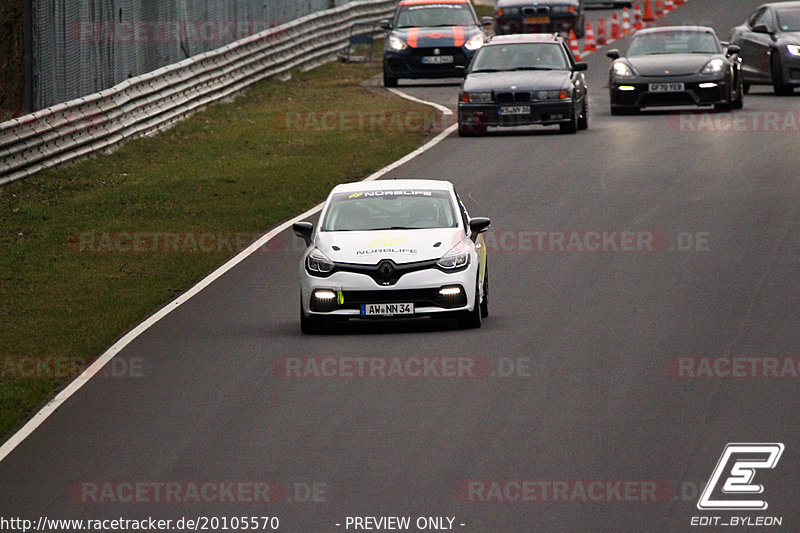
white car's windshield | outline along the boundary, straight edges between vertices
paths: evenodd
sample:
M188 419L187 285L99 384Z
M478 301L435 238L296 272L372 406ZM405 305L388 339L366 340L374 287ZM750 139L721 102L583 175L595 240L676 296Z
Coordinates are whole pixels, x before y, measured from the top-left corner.
M424 229L457 227L458 221L451 197L447 191L415 190L369 191L351 193L337 193L331 199L321 229L325 231L361 231L391 229Z
M568 69L568 63L563 50L558 43L521 43L519 44L497 45L487 46L480 50L474 61L472 72L488 71L502 71L532 69Z
M722 52L719 43L713 34L700 31L664 31L641 34L634 37L627 51L627 57L666 54L689 54L693 53L704 54L717 54Z
M412 27L462 26L475 25L476 21L467 3L461 4L434 4L403 6L397 17L396 24L397 28Z

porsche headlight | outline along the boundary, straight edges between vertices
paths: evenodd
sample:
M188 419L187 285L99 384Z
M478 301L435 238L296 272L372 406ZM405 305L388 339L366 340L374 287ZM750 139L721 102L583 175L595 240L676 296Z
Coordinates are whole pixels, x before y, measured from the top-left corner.
M321 251L316 247L309 255L306 263L308 271L312 273L327 274L333 271L334 265L332 261Z
M407 48L407 44L401 39L397 37L393 36L389 38L389 47L395 51L399 51L403 50Z
M447 270L455 270L467 266L469 262L469 255L468 251L463 243L459 243L444 255L437 263L438 266Z
M627 64L623 62L615 62L612 67L612 71L615 76L622 78L633 77L633 72L631 68Z
M792 44L786 46L789 53L790 54L794 56L800 56L800 45L790 45Z
M708 62L701 72L703 74L715 74L719 73L723 70L724 66L724 61L719 58L715 58Z
M469 50L476 50L482 47L484 43L484 37L482 33L478 33L467 41L465 44L465 48Z

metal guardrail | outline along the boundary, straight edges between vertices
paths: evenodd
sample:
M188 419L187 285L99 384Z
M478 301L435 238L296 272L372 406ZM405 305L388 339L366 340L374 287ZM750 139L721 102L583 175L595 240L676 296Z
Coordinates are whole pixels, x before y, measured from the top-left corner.
M298 68L309 69L336 58L336 53L346 46L351 24L388 18L393 12L398 0L364 0L350 3L340 7L306 16L235 42L223 47L131 79L106 90L11 120L0 124L0 186L25 178L42 170L109 149L133 138L166 128L207 105L230 96L257 82Z

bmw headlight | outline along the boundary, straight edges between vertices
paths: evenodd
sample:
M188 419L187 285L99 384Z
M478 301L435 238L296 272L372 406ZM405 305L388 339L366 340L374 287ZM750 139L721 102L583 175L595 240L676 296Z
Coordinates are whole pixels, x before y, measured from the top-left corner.
M548 90L537 91L534 93L536 100L544 100L565 99L570 97L568 90L562 90L554 90L546 91Z
M482 47L484 43L484 37L482 33L478 33L467 41L465 44L465 48L469 50L476 50Z
M309 255L307 259L307 270L312 273L327 274L333 271L334 265L332 261L321 251L316 247Z
M407 48L407 44L401 39L395 36L391 36L389 39L389 47L394 50L399 51L403 50Z
M444 255L437 263L438 266L447 270L455 270L467 266L469 262L469 254L464 244L460 242Z
M474 92L468 93L466 92L462 94L462 102L477 103L492 103L492 92Z
M724 66L724 61L719 58L715 58L708 62L701 72L703 74L715 74L719 73L723 70Z
M790 54L796 56L800 56L800 45L793 45L791 44L786 46L789 53Z
M615 62L612 67L612 71L615 76L622 78L633 77L634 75L632 70L626 63L622 62Z

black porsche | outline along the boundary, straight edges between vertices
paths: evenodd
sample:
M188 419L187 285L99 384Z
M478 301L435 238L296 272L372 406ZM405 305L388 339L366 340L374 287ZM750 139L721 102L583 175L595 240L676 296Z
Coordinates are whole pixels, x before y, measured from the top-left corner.
M718 110L739 109L743 106L743 93L742 62L738 55L740 48L731 44L724 50L713 29L699 26L673 26L639 30L633 36L625 55L621 56L618 50L610 50L607 54L613 61L609 76L609 84L611 113L615 115L627 112L638 112L641 108L665 106L713 106Z
M588 63L577 61L562 37L551 34L522 34L494 37L478 52L469 68L459 94L458 111L458 131L461 136L482 134L491 126L558 125L563 133L573 133L588 127L588 107L587 86L584 74Z

